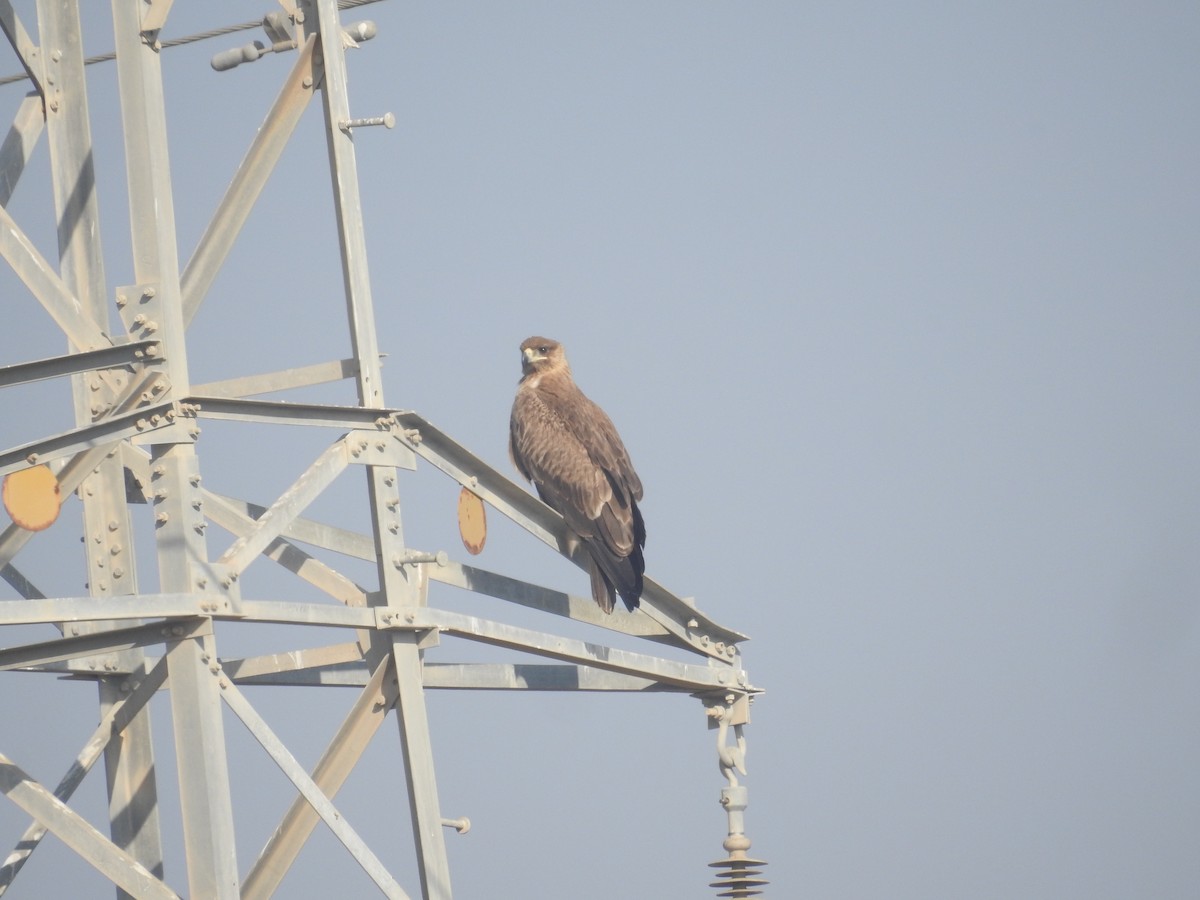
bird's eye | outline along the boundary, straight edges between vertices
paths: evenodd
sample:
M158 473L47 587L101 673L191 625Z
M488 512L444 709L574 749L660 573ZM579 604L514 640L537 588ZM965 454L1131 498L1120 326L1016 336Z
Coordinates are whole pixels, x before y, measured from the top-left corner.
M549 348L548 346L541 346L539 347L538 348L538 352L543 354L548 352Z

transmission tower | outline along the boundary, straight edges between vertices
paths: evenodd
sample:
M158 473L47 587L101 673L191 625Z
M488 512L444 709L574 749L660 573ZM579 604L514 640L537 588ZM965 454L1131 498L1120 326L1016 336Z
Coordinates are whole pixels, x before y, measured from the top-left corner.
M460 484L460 524L468 550L484 540L484 510L498 512L559 553L566 545L561 517L415 412L388 407L384 399L355 157L355 132L391 123L390 116L355 119L350 113L344 51L375 36L372 23L341 24L338 0L286 0L260 23L265 37L213 56L213 68L228 69L273 52L294 54L279 91L189 259L178 259L161 60L173 0L113 0L115 58L125 153L133 284L112 286L105 276L78 0L37 0L37 22L21 20L9 0L0 0L0 24L29 88L0 151L0 253L27 290L32 314L49 315L68 341L68 353L0 367L0 389L53 380L70 385L72 427L50 436L27 435L0 455L9 525L0 534L0 574L16 594L0 603L0 624L39 639L0 648L5 691L20 691L20 679L51 676L98 686L100 721L56 787L41 784L21 767L21 726L0 731L0 790L33 819L0 869L2 895L49 832L114 884L119 898L260 898L274 893L318 822L328 827L385 897L451 898L445 831L470 827L440 810L425 690L678 692L698 698L716 738L728 832L715 886L727 897L752 897L764 883L745 834L744 734L755 689L741 666L740 635L648 579L639 613L604 616L592 602L409 546L402 527L398 472L424 466ZM248 375L233 358L226 380L194 385L188 367L188 331L301 117L314 100L322 108L344 285L343 308L353 354L349 358ZM335 796L382 724L394 711L402 747L417 871L394 874L335 807ZM286 426L324 438L307 468L270 503L262 505L220 491L221 467L206 471L201 429ZM295 788L295 800L252 865L239 870L234 837L240 806L232 791L224 709L240 720ZM351 686L357 697L313 769L303 767L252 703L257 685ZM529 610L646 643L636 651L438 608L429 602L431 581L456 586ZM186 876L165 871L149 700L161 691L169 699ZM59 245L55 265L8 212L9 198L41 142L48 152ZM18 567L23 547L70 530L82 539L88 595L74 596L34 584ZM352 468L363 472L365 533L335 527L304 514ZM253 642L266 624L345 635L338 642L234 657L222 654L217 633ZM266 559L321 597L313 601L263 599L248 588L244 572ZM75 791L101 759L107 775L109 819L105 835L69 804ZM502 648L521 662L442 662L452 648L470 643ZM354 383L356 403L336 406L311 399L316 387L348 381ZM369 562L369 588L343 572L345 559ZM287 401L256 399L286 390Z

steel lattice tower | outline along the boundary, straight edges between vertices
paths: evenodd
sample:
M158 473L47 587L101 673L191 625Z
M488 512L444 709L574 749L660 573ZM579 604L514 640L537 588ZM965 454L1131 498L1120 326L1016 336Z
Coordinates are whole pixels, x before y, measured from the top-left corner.
M467 824L441 815L425 704L425 689L671 691L699 697L717 740L729 829L718 887L731 897L751 896L762 885L744 833L743 734L753 688L741 666L740 635L648 579L639 614L604 617L591 602L411 547L405 542L396 472L429 465L460 484L469 509L478 499L557 551L564 543L561 517L417 414L385 405L356 170L354 130L385 120L351 118L343 47L374 35L369 24L343 29L336 0L287 0L262 23L270 42L217 55L213 66L229 67L271 51L295 51L289 73L189 259L178 258L159 36L171 13L172 0L113 0L113 17L135 284L108 285L102 258L78 0L37 0L37 31L0 0L0 24L31 87L0 151L0 252L41 313L49 313L69 342L69 353L0 367L0 388L69 378L75 426L52 436L29 435L0 456L11 523L0 535L0 572L16 594L0 603L0 625L43 626L47 639L0 649L6 691L39 672L97 684L101 721L54 790L24 772L12 730L0 734L0 789L33 819L0 869L1 895L49 831L116 885L119 897L177 898L165 879L148 702L161 689L169 696L189 897L200 898L270 897L318 821L329 827L384 895L434 898L451 897L444 829ZM301 116L318 95L324 118L352 357L194 386L188 368L188 330ZM419 873L393 874L337 810L333 799L373 735L393 710L399 726ZM198 435L208 422L293 427L329 436L305 472L266 507L210 489ZM222 710L239 718L299 792L257 860L241 876L234 845L236 812ZM254 684L316 687L352 684L358 697L311 772L300 765L252 704ZM59 596L38 589L17 567L19 553L71 493L78 494L89 595ZM436 608L429 603L429 581L450 584L554 616L647 640L650 650L635 652ZM40 252L6 208L13 188L44 134L60 241L57 265ZM345 642L235 658L221 655L214 624L224 629L264 623L342 630ZM362 469L370 534L348 532L303 516L339 476ZM324 603L252 597L239 576L264 557L322 593ZM75 788L102 758L108 777L110 832L104 835L68 805ZM472 641L549 660L539 663L425 663L426 651ZM348 378L356 384L357 405L337 406L306 400L306 389ZM334 565L343 556L372 561L375 583L364 589ZM157 585L149 593L138 584L139 557L157 560ZM205 529L211 522L235 537L224 547ZM665 646L699 659L685 663L659 654ZM289 401L253 399L287 389Z

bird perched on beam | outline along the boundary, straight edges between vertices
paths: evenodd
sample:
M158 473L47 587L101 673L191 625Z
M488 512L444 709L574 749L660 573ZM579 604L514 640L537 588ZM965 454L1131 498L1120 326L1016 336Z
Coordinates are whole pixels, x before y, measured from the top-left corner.
M581 543L589 555L592 596L603 611L611 614L618 592L629 611L638 606L643 587L645 527L637 502L643 497L643 488L621 439L608 415L576 386L562 345L556 340L535 336L521 343L522 373L510 419L510 457L521 475L532 482L542 500L564 517L568 532L568 553Z

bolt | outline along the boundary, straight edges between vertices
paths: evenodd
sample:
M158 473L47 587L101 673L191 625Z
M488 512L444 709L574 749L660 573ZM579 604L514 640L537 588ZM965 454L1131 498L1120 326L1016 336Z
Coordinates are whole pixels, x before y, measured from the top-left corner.
M110 549L110 555L115 556L119 555L122 549L121 545L115 543Z
M201 589L206 588L208 582L206 578L202 577L197 579L197 587Z
M142 418L137 420L135 424L136 429L140 431L144 430L148 427L148 423L146 419Z
M118 294L115 301L118 308L123 308L127 304L128 300L127 296L124 294Z
M160 525L164 525L169 519L169 514L165 512L161 512L156 515L155 520L156 524Z
M38 457L38 453L31 453L27 455L26 460L31 466L37 463Z
M194 525L194 530L202 534L205 530L207 526L207 522L201 520Z
M189 477L189 481L192 486L198 486L201 482L201 476L198 474L194 474Z
M165 465L160 464L153 467L152 474L156 477L160 477L165 475L167 471Z
M54 62L59 62L62 57L62 51L56 49L51 52L51 60Z
M147 316L140 313L135 315L133 319L133 323L138 326L144 325L147 321Z
M107 527L110 532L116 532L119 527L119 523L114 520L110 520Z
M348 119L344 119L339 122L339 128L344 132L348 133L354 128L358 127L379 126L381 125L389 129L395 128L395 116L390 112L381 116L365 118Z
M156 288L152 286L147 286L143 292L143 296L147 298L152 298L156 296Z

